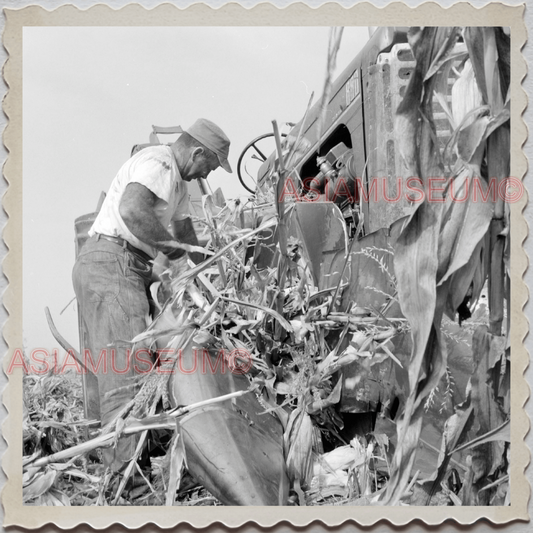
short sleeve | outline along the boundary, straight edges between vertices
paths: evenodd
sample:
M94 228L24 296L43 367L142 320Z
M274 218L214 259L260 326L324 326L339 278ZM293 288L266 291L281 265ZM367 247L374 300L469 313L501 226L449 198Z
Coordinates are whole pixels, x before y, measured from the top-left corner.
M172 198L174 188L175 184L172 175L172 163L168 154L162 151L146 149L138 153L138 158L132 165L129 181L142 184L155 194L158 198L164 201L168 204Z

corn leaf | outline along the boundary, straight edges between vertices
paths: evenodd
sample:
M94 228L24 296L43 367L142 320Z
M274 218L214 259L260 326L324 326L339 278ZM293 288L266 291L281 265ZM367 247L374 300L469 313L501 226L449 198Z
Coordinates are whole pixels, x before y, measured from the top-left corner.
M482 108L483 102L483 98L476 81L471 61L467 60L465 63L461 74L452 87L452 95L451 106L455 124L466 126L472 121L464 122L467 118L469 113L476 109Z
M169 452L170 454L170 466L169 481L166 496L165 504L171 507L174 503L176 495L178 489L185 464L185 452L182 439L181 440L179 431L175 431Z
M480 190L483 195L488 195L485 181L474 176L472 167L466 167L454 180L452 187L455 190L450 189L446 200L446 211L440 236L438 248L439 266L437 273L437 284L440 285L447 281L457 270L468 263L476 247L488 230L495 205L490 201L479 201ZM457 201L457 197L462 199L464 195L464 201Z
M491 119L487 116L481 116L472 123L460 130L457 139L458 156L465 162L470 163L485 137L485 133Z
M232 298L221 297L221 299L228 302L259 310L274 317L282 326L285 330L290 332L294 330L291 325L281 314L274 310L261 305L251 303L240 300L236 300Z
M503 424L506 418L499 403L494 396L494 390L490 381L489 362L491 358L490 354L495 351L500 353L503 349L503 338L488 334L486 326L481 326L476 329L473 338L473 352L475 368L472 378L472 402L476 409L476 421L479 426L478 435L482 435ZM502 461L504 449L502 441L494 441L479 445L473 458L474 485L495 471Z
M437 250L442 213L442 204L424 202L417 210L402 233L396 244L394 263L398 286L398 296L403 313L411 325L413 346L409 363L409 386L410 392L406 402L403 418L398 425L398 446L393 459L392 474L385 497L388 504L394 504L398 502L407 485L421 428L422 416L420 405L424 395L417 393L420 389L419 382L428 378L427 373L430 367L427 359L432 358L435 348L435 334L433 324L437 303L437 295L436 280L438 264Z
M440 48L433 58L431 64L427 70L423 81L426 82L432 77L448 62L455 59L459 54L454 54L451 58L454 47L460 35L460 28L456 27L453 27L442 43Z
M58 473L56 470L51 469L46 472L37 474L30 483L23 487L23 502L27 502L37 498L47 492L53 485Z
M474 410L469 397L462 405L458 406L457 411L445 421L441 449L439 455L437 469L433 475L425 483L432 482L429 490L426 504L429 505L430 500L440 487L452 456L457 446L465 440L467 433L473 424Z
M470 216L470 209L459 208L455 206L425 199L418 207L404 227L395 245L394 268L397 277L398 297L403 313L411 325L413 346L409 363L409 393L402 418L398 424L398 445L392 461L392 475L384 497L385 503L394 505L399 502L407 486L414 459L414 454L420 435L423 414L422 401L440 381L446 365L447 351L441 337L440 324L450 290L450 276L469 261L477 244L486 231L486 226L480 229L481 236L473 241L451 233L453 226L464 222ZM442 175L432 116L432 102L433 88L441 82L437 70L427 81L422 92L421 83L440 50L446 50L448 40L453 37L453 29L439 28L410 29L410 42L417 64L398 114L411 119L410 127L416 131L418 111L425 117L420 126L420 135L406 132L410 137L401 141L414 160L414 166L419 172L411 175L418 175L425 182L429 177ZM481 131L471 144L469 160L479 156L481 141L486 128L475 125ZM471 175L471 170L465 170L463 180ZM445 68L441 70L440 75L448 76ZM486 221L486 211L483 211L482 220ZM468 222L467 231L472 230L472 225Z
M297 480L306 485L310 483L312 474L313 457L312 453L313 431L313 425L310 416L304 410L297 408L291 413L284 436L286 455L286 461L289 478L293 480Z

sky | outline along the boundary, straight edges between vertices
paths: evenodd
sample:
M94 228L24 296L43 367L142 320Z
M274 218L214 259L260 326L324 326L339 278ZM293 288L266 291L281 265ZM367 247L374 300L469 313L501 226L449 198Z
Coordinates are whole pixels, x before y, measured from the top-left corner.
M71 278L75 258L74 219L95 210L101 192L106 191L119 168L128 158L133 145L147 142L153 125L189 127L200 116L218 123L231 139L230 161L235 173L228 174L218 168L208 179L211 190L221 187L227 199L247 195L235 172L238 156L249 141L261 134L271 132L274 118L280 125L301 120L313 90L316 101L321 95L325 77L329 27L25 27L23 37L23 341L25 350L59 348L47 325L44 309L48 305L60 333L78 349L77 312ZM346 67L368 40L369 30L362 27L347 27L344 31L337 61L337 75ZM163 143L173 140L162 136Z

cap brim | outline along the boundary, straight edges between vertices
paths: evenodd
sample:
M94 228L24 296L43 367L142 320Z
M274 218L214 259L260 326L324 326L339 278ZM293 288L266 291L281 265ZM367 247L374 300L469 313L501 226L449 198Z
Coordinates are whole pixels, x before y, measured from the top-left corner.
M229 173L232 173L232 170L230 165L227 159L221 158L217 153L217 155L220 165L223 169Z

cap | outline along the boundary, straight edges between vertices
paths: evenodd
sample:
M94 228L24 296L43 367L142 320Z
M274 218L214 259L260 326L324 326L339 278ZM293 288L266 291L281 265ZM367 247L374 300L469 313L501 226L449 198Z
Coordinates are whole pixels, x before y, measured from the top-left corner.
M201 118L196 121L189 129L185 130L188 134L203 144L207 148L212 151L217 155L220 164L223 169L230 173L233 173L228 161L230 141L221 128L214 123L206 119Z

